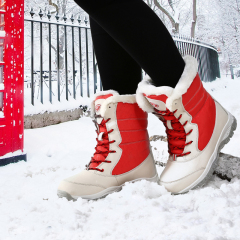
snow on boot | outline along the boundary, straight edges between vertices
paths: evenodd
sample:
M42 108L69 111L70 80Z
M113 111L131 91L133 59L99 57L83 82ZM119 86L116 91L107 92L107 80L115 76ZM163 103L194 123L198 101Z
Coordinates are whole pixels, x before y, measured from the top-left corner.
M160 184L164 186L169 191L173 193L184 193L190 190L204 185L211 177L213 172L217 165L219 152L223 147L231 138L236 127L236 119L215 100L210 95L204 88L197 72L197 60L189 55L184 58L186 66L183 73L179 81L174 89L166 86L160 87L156 87L152 85L151 80L147 77L139 84L136 97L139 105L144 111L152 112L158 116L165 126L168 139L169 157L167 164L160 177Z
M92 115L95 116L95 122L97 129L97 144L95 153L86 169L76 175L66 179L61 182L58 188L58 196L70 199L76 199L80 197L86 199L97 199L105 196L113 192L121 190L125 182L131 182L144 179L155 182L159 181L153 157L150 148L149 137L147 131L147 113L141 110L136 102L136 95L120 95L115 91L110 90L96 94L92 106Z

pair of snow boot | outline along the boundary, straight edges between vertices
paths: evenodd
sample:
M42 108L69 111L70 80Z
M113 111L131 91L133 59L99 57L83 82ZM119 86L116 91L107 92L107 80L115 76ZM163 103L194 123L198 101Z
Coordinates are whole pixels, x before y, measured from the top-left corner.
M204 88L197 72L197 60L190 56L185 56L185 69L179 81L174 89L168 86L156 87L152 84L150 78L146 78L139 83L136 95L120 95L115 91L104 91L96 94L92 106L92 113L95 117L95 122L97 129L97 144L95 153L86 169L76 175L62 181L58 188L58 197L65 197L70 200L74 200L80 197L86 199L96 199L101 198L115 191L119 191L126 182L132 182L144 179L150 181L158 183L174 194L186 193L190 190L204 185L211 176L217 164L219 151L231 138L236 127L236 119L215 100L209 94ZM147 128L147 113L154 113L165 125L168 140L169 158L164 170L159 179L156 169L150 146Z

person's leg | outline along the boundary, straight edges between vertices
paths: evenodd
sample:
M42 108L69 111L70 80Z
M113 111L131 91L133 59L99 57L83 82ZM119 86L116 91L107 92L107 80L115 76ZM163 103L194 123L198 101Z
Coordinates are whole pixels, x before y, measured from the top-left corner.
M163 86L161 85L175 87L184 69L184 62L170 34L156 14L141 0L100 0L96 1L90 0L75 0L75 2L89 14L94 21L104 29L109 35L109 37L103 36L104 35L93 36L99 67L103 66L105 72L104 76L107 76L105 69L109 68L114 64L108 65L109 61L101 49L107 49L107 45L110 41L110 35L123 49L119 47L111 41L111 49L113 52L111 55L116 60L119 54L122 59L126 59L132 64L133 68L137 68L126 54L128 54L135 60L138 65L142 67L154 82L156 86ZM104 90L109 88L105 84L109 81L117 81L114 79L108 77L103 79ZM122 78L121 83L127 89L129 81L128 78L126 82ZM119 91L119 85L115 85L115 90ZM126 76L128 74L129 66L125 71ZM122 71L122 67L118 67L118 71ZM96 29L96 25L94 23L92 27ZM100 69L100 73L104 70ZM133 74L132 69L130 74ZM116 51L115 56L114 51Z
M103 90L108 90L112 89L116 90L120 94L135 94L138 84L141 80L141 68L138 64L118 43L96 22L90 17L90 22L93 42L98 65L102 83L103 87Z

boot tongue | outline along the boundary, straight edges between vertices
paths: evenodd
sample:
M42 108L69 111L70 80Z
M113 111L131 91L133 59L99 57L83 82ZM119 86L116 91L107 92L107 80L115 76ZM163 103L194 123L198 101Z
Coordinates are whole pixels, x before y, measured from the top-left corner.
M144 94L144 95L152 106L158 110L162 111L166 111L166 102L168 98L168 96L164 94L158 95L148 95Z
M152 106L159 111L166 111L166 114L161 114L157 117L162 121L165 122L165 126L166 128L167 126L169 147L172 154L179 154L183 153L184 149L184 145L186 141L186 137L184 138L185 135L183 134L185 131L182 125L173 114L169 115L170 111L168 110L166 106L166 102L168 98L168 96L164 94L158 95L148 95L144 94L144 95ZM174 141L174 137L179 139L175 140Z
M95 113L98 115L100 115L100 110L102 105L106 99L114 95L112 94L108 94L106 95L101 95L96 97L95 100Z

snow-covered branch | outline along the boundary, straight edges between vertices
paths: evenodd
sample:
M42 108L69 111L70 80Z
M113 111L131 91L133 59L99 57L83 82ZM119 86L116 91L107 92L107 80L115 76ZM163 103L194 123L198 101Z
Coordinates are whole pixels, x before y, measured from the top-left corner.
M173 15L165 8L164 8L158 0L154 0L154 2L158 9L160 9L169 19L172 25L172 29L173 33L178 33L179 31L179 11L178 11L175 9L173 7L172 1L168 1L170 5L173 10Z

